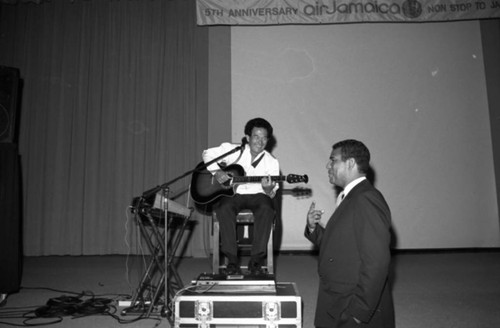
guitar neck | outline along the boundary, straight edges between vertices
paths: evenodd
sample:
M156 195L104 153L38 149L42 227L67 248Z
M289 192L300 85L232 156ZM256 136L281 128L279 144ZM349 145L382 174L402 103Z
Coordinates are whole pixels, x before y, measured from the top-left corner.
M232 184L239 183L255 183L262 182L260 181L264 178L270 177L268 176L234 176L232 180ZM286 181L287 176L270 176L271 179L273 181L279 182Z

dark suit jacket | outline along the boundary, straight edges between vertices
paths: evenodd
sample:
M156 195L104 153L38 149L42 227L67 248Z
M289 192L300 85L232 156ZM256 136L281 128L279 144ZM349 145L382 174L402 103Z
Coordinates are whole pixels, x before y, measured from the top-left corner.
M319 248L318 269L320 278L320 282L315 319L315 327L345 327L356 326L352 317L355 317L365 323L364 327L394 327L394 311L390 287L388 280L390 265L391 216L389 207L381 193L370 184L369 180L364 180L354 187L347 195L329 220L325 228L318 225L311 234L306 226L305 236Z

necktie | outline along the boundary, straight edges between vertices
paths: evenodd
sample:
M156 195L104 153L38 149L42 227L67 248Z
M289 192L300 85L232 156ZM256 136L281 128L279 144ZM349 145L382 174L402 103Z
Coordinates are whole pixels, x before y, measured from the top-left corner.
M342 191L338 196L336 202L336 207L338 207L344 198L344 191Z

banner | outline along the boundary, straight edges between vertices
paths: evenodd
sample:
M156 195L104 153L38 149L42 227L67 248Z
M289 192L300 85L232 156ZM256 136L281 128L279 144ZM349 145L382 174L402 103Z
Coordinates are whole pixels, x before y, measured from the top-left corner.
M373 22L427 22L500 18L500 0L357 0L197 0L197 25L272 25L295 24L323 24Z

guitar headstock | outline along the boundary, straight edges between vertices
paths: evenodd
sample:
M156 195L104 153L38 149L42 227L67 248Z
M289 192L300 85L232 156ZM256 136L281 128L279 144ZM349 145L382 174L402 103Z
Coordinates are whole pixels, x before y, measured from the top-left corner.
M286 180L289 183L307 183L308 181L308 176L306 175L304 175L288 174Z
M312 196L312 189L308 188L298 187L296 187L292 189L283 189L282 192L283 195L290 195L299 198L308 198Z

